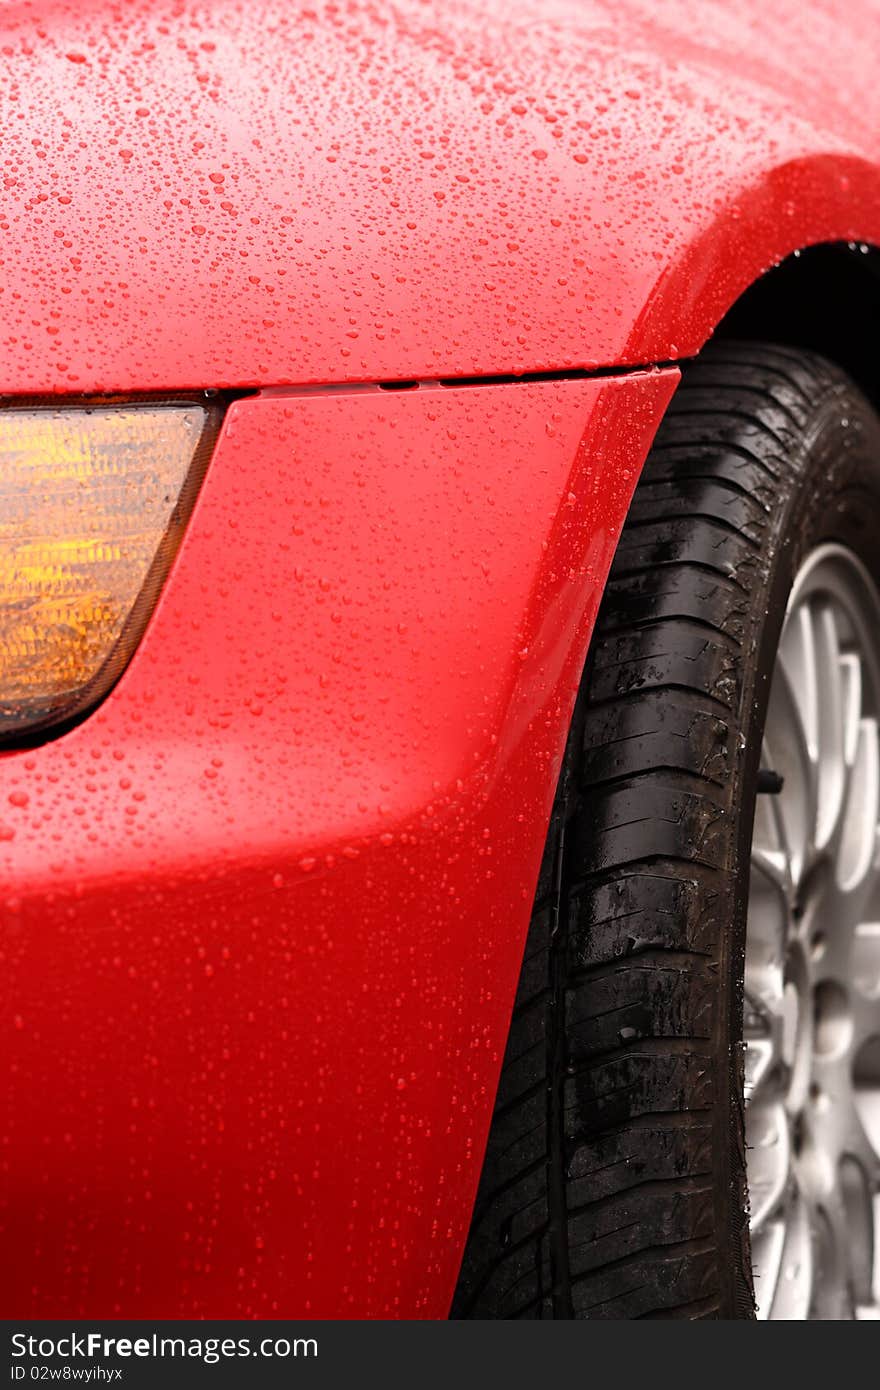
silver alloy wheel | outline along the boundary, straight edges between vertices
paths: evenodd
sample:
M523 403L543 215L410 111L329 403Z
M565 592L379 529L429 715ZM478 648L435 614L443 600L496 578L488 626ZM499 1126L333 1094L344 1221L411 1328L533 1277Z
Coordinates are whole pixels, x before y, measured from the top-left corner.
M753 1266L759 1318L880 1318L880 768L880 596L861 562L841 546L824 545L812 553L795 578L774 668L761 764L784 778L781 789L759 791L754 825L746 941L744 1030L747 1157Z

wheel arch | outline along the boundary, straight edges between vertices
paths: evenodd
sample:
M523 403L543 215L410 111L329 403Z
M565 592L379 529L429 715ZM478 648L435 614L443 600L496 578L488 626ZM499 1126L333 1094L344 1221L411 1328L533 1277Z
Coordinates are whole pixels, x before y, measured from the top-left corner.
M793 252L753 282L728 310L714 331L714 339L738 339L778 344L817 352L835 363L858 384L875 406L880 405L880 369L877 358L877 334L880 327L880 248L866 242L828 242Z

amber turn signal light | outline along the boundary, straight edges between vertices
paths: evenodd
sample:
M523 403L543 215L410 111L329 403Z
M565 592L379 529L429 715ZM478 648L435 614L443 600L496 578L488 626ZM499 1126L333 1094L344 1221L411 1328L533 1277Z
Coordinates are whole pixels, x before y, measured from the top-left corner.
M0 742L20 742L73 719L97 702L118 678L139 641L181 539L219 424L219 409L199 402L82 404L68 409L49 405L0 408Z

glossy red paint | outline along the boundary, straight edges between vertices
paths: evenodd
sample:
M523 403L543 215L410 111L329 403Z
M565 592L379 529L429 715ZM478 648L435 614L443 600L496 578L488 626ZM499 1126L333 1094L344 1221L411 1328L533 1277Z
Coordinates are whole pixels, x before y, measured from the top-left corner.
M759 273L797 247L828 239L879 240L880 25L875 4L825 0L700 0L449 0L440 10L419 0L346 3L232 0L40 0L4 5L0 18L3 204L0 213L0 392L63 392L419 378L670 360L697 351L724 310Z
M434 390L262 396L232 406L177 564L141 647L120 683L93 717L52 744L0 760L3 1046L14 1073L2 1152L4 1246L15 1255L0 1262L0 1301L7 1316L445 1316L467 1228L558 766L589 631L637 471L678 375L670 370L617 379Z
M0 1149L0 1302L7 1316L445 1315L472 1202L565 728L608 562L644 455L677 376L674 370L592 380L383 392L351 383L661 362L695 352L745 285L794 248L835 238L880 242L878 27L874 3L685 0L452 0L444 6L238 0L41 0L0 10L0 391L17 395L257 386L263 393L232 406L185 543L142 645L119 685L87 722L42 748L0 757L0 940L8 1114Z

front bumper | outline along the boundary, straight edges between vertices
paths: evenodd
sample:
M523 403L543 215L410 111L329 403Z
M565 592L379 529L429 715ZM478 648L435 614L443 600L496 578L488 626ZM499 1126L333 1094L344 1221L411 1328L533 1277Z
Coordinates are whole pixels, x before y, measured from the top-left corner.
M432 389L263 392L231 406L186 538L141 646L121 681L92 717L51 744L0 758L0 944L8 1108L2 1139L0 1299L7 1316L252 1317L445 1317L469 1220L553 791L582 662L610 559L642 460L679 374L670 370L607 378Z

